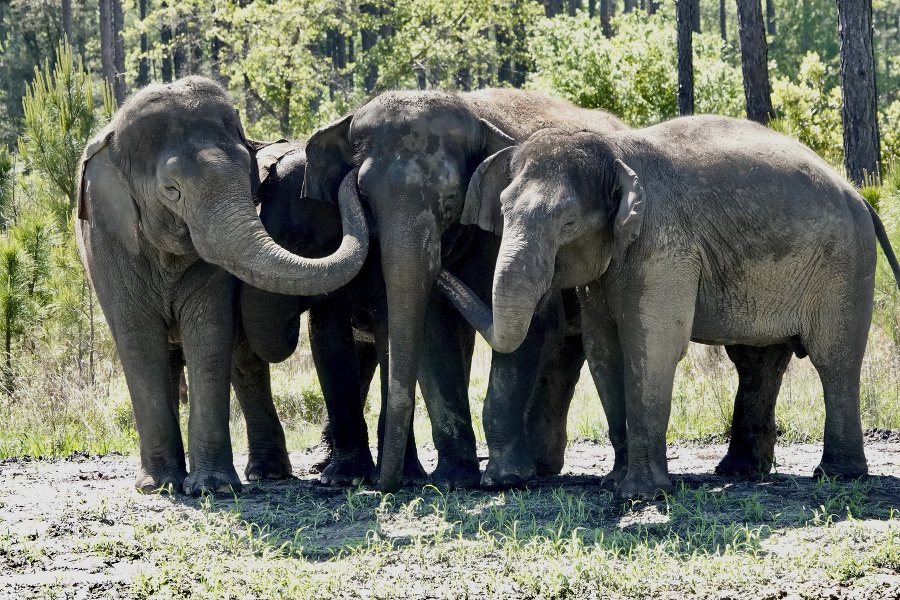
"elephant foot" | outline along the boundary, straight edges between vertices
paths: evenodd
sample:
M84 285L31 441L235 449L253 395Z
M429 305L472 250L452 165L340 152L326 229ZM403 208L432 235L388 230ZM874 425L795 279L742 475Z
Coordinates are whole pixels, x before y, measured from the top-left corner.
M415 460L405 459L401 482L401 486L406 487L419 487L424 486L427 482L428 476L416 456ZM372 474L372 483L380 489L381 477L381 465L378 464Z
M827 461L823 460L814 470L813 477L836 477L840 479L856 479L867 476L868 472L866 461Z
M258 481L267 479L278 480L292 478L292 468L288 454L286 450L282 448L274 449L264 452L252 452L245 470L245 475L248 481Z
M616 497L625 500L631 499L649 501L660 499L664 493L672 491L674 486L667 472L661 469L651 467L650 472L640 476L633 475L630 470L616 488Z
M323 441L307 450L311 453L311 459L312 463L308 471L313 474L318 473L324 473L324 471L333 461L333 454L331 444Z
M533 460L527 450L522 448L504 453L500 458L490 460L481 479L481 487L489 489L505 489L522 487L537 476L537 471Z
M611 491L614 491L624 479L627 473L627 467L623 466L614 466L614 468L601 479L601 488Z
M136 478L135 485L136 489L143 494L155 494L161 492L168 492L172 494L180 492L187 474L184 469L174 468L154 475L149 472L143 467L141 467Z
M770 472L774 462L772 454L763 457L755 456L751 453L740 453L729 451L715 468L715 473L719 475L728 476L759 476L764 475Z
M212 470L198 469L188 474L183 483L184 493L193 496L198 496L204 493L217 493L228 494L240 492L242 489L242 485L233 467L229 469L217 470Z
M455 461L439 460L439 464L435 470L430 476L430 483L434 486L443 489L456 489L473 488L478 487L481 479L481 473L477 461Z
M333 459L321 472L320 482L324 485L336 487L348 487L357 486L368 481L372 475L374 468L374 464L369 448L359 450L351 455Z

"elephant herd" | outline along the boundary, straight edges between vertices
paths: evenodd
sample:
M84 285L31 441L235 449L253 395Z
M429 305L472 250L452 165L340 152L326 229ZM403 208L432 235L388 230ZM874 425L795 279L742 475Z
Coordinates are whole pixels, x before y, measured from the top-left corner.
M826 415L821 473L855 477L866 473L859 408L860 369L871 319L877 239L899 280L900 270L875 210L827 164L801 144L748 121L709 116L680 118L635 131L605 111L583 109L539 93L508 89L386 92L313 134L305 143L249 141L227 93L209 79L190 77L136 92L84 151L78 190L77 236L81 257L116 342L131 397L141 445L136 487L143 491L240 491L229 436L229 385L233 386L248 427L248 480L288 477L291 471L284 434L272 400L268 364L286 359L297 346L301 313L308 311L310 344L327 406L330 455L320 478L328 485L351 485L369 480L385 492L428 480L440 487L512 487L563 469L567 410L586 358L609 422L616 465L602 482L622 497L648 498L671 488L664 446L675 368L691 341L723 345L740 373L730 447L716 472L743 475L769 472L775 455L775 398L791 355L809 356L823 383ZM483 419L490 460L480 473L467 393L476 329L494 347ZM427 476L417 457L411 422L417 382L427 405L439 463ZM364 398L379 364L382 389L376 464L371 453L363 411ZM186 366L190 388L187 461L178 421L178 385Z

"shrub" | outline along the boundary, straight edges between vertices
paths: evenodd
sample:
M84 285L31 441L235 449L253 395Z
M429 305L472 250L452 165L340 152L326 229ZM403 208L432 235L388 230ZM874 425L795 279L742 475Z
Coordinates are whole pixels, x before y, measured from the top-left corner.
M530 87L544 90L563 97L581 106L607 109L633 126L646 126L677 115L677 97L676 46L673 21L663 16L650 18L636 13L631 13L614 21L618 33L612 38L604 37L599 19L589 19L583 15L575 17L560 17L540 21L533 39L532 48L536 69L529 81ZM694 35L695 96L696 112L739 116L743 115L743 93L740 71L722 59L723 42L716 34L705 33Z

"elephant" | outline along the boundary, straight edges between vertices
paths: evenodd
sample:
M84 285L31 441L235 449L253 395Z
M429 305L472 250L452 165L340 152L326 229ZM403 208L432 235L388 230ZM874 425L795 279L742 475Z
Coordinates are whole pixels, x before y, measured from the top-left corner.
M566 335L564 303L560 296L544 305L524 348L510 357L493 355L484 422L490 461L480 477L467 395L474 331L448 302L431 293L440 267L448 268L480 293L488 294L500 238L460 222L467 185L477 166L487 157L547 125L576 127L608 132L627 128L620 120L605 111L584 109L536 92L508 89L486 89L475 92L401 91L382 93L352 113L318 130L309 138L303 197L333 198L348 173L358 169L354 187L368 212L371 235L379 239L387 302L388 386L383 454L379 454L378 488L394 492L400 485L417 378L425 396L440 459L431 479L455 486L478 482L490 487L518 486L541 472L559 472L565 448L565 416L584 360L580 335ZM445 374L439 381L428 375L440 369ZM527 424L517 417L527 413Z
M592 132L551 129L538 132L521 145L498 152L481 164L469 187L465 208L486 226L502 229L502 246L494 277L491 309L449 273L441 273L439 284L497 351L509 352L522 343L536 307L549 289L578 287L587 359L610 426L610 437L617 459L608 479L622 498L651 498L673 488L666 464L666 437L675 368L691 341L724 345L743 371L735 412L742 449L734 444L720 466L720 473L774 454L774 394L791 353L812 360L823 386L826 416L823 454L815 473L856 478L867 473L859 407L860 370L872 314L877 239L900 282L900 268L878 216L863 198L816 154L798 142L749 121L713 116L677 118L645 129L598 135ZM753 445L754 427L766 434Z
M107 126L88 144L82 156L78 186L76 233L81 259L116 343L131 398L139 437L140 461L135 486L145 493L163 488L195 494L207 491L238 491L242 487L233 467L229 428L229 371L241 378L252 394L237 393L242 402L266 401L259 358L239 354L233 371L231 362L238 338L238 278L274 292L312 295L331 291L350 281L362 266L367 252L368 234L362 209L353 195L339 194L345 236L339 249L327 258L309 259L288 253L268 237L251 201L258 176L249 145L227 93L216 83L201 77L188 77L169 84L147 86L128 99ZM252 439L272 434L274 407L246 405L252 462L257 447L264 449L270 440ZM189 375L188 473L177 414L177 381L184 363ZM265 474L267 467L250 465L250 473Z
M273 293L246 283L242 285L240 304L242 328L252 349L266 362L275 363L285 360L295 351L299 339L300 315L308 310L311 351L326 402L326 417L321 444L327 455L321 470L321 482L327 485L357 485L370 479L375 466L370 450L363 408L366 395L379 359L386 354L385 343L375 344L386 336L375 333L385 327L386 302L379 260L377 240L373 240L361 272L344 287L326 295L302 296ZM296 254L313 257L331 254L341 244L342 230L339 208L335 202L300 196L306 166L305 143L281 141L259 149L256 154L261 183L257 195L260 219L266 230L279 245ZM417 456L415 444L410 443L405 458L404 482L420 484L425 482L425 472Z

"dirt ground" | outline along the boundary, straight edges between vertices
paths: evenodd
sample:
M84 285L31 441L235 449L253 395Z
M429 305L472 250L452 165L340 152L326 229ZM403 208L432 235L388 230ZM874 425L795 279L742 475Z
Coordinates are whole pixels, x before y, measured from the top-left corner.
M124 590L142 567L142 549L117 542L115 551L98 552L98 539L129 540L136 521L169 515L189 520L201 512L200 500L183 497L142 496L132 489L137 458L114 455L94 456L74 455L56 461L16 457L0 461L0 599L34 596L84 598L105 596L104 591ZM722 444L680 444L669 447L669 466L677 485L681 482L688 487L733 485L753 495L764 486L784 502L809 505L815 497L817 482L809 476L821 453L821 444L779 446L777 450L777 473L760 482L717 477L712 470L727 448ZM247 483L239 501L242 519L301 496L316 503L347 501L347 491L321 487L309 470L313 454L299 450L291 455L296 479L278 482ZM900 432L876 431L866 432L866 451L871 477L867 500L900 508ZM591 491L597 488L601 476L612 467L611 447L578 440L569 446L564 474L535 481L533 486ZM329 546L366 533L322 526L313 545ZM900 573L885 574L887 584L900 596ZM421 453L426 470L432 470L436 456L427 449ZM242 473L245 457L236 457L237 472Z

